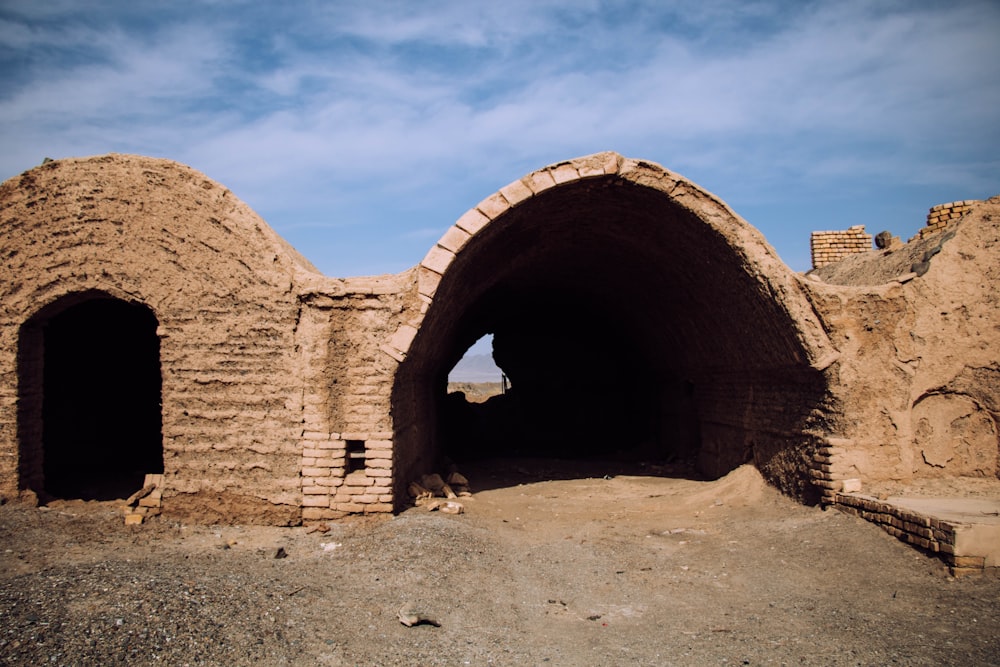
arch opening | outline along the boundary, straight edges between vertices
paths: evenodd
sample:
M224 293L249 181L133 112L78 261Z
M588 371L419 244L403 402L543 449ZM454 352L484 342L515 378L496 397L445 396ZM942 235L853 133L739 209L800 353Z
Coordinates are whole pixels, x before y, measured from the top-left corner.
M798 326L778 288L761 267L779 264L749 255L770 252L749 226L702 192L699 209L681 203L662 190L611 176L571 182L546 190L502 214L468 240L449 265L397 376L393 396L397 476L401 480L439 465L441 456L519 456L525 453L581 460L590 456L658 464L670 472L716 479L746 462L754 462L773 483L810 502L813 489L801 454L810 424L823 416L827 392L822 373L811 366ZM478 425L446 396L446 373L471 343L486 332L494 332L497 364L511 377L512 391L498 417Z
M20 408L19 413L21 484L46 498L108 500L123 498L142 487L145 474L163 473L160 354L156 315L146 306L121 300L100 291L68 296L44 309L21 328L19 359Z
M482 403L469 402L460 392L447 393L439 416L443 454L455 462L500 457L612 460L622 462L679 463L689 460L697 445L696 427L683 434L676 426L689 419L694 407L682 399L690 393L685 383L668 373L653 371L652 362L622 328L620 321L571 294L548 291L537 294L492 294L484 299L493 333L493 359L511 383L505 392ZM665 412L657 402L667 391L677 395ZM668 414L674 418L669 425L661 418ZM666 437L663 431L671 427L673 437Z

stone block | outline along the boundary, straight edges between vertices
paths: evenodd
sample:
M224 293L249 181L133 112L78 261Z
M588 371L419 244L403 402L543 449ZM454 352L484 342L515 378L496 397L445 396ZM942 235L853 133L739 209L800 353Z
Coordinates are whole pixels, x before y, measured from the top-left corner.
M842 488L845 493L851 493L860 492L862 489L862 484L860 479L856 478L844 479Z
M344 477L344 485L351 487L366 487L374 485L375 480L367 476L364 471L356 471L349 474Z
M510 207L510 203L506 200L502 194L498 192L483 200L477 205L477 209L483 213L487 217L492 221L507 211Z
M343 468L345 464L346 458L344 457L332 457L317 458L313 467L320 468Z
M365 513L388 513L393 511L393 507L391 503L376 503L362 506Z
M556 182L548 170L542 170L534 172L523 179L522 180L536 195L543 191L555 186Z
M438 245L454 253L458 253L471 238L471 234L457 226L452 225L446 232L438 242Z
M402 363L405 359L405 355L399 351L393 348L387 344L379 346L379 350L388 356L393 359L398 363Z
M322 456L326 456L335 455L331 453L340 450L344 450L347 444L342 440L336 439L319 443L319 449L323 452Z
M491 219L475 208L468 211L459 218L454 225L474 235L489 223Z
M533 196L532 190L519 179L509 184L500 190L501 193L511 206L515 206L521 202Z
M432 271L443 275L454 258L456 253L436 245L427 253L420 265Z
M565 163L556 166L550 170L553 179L558 185L576 180L579 180L580 176L576 168L571 163Z
M327 507L308 507L302 509L302 518L306 521L315 521L342 518L343 514L344 513L335 511Z
M409 349L409 347L417 333L417 329L411 325L403 324L397 330L389 342L389 345L399 351L404 352ZM352 439L344 437L345 440Z
M948 555L948 561L952 566L964 568L975 568L982 569L985 564L985 557L979 556Z
M336 502L331 505L331 509L348 513L361 513L365 511L366 505L352 502Z

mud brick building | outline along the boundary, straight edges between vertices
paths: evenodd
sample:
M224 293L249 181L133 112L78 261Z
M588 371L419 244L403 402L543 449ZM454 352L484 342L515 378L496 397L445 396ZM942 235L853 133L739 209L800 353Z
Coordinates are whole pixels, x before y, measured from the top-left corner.
M501 188L454 222L419 265L398 275L335 278L321 275L227 189L194 170L170 161L119 155L53 161L0 185L0 496L112 497L136 489L147 473L163 473L163 514L191 520L295 524L360 512L390 512L407 504L406 483L438 465L461 421L448 406L447 374L469 346L485 333L494 333L497 359L512 380L522 421L498 419L493 453L548 447L561 456L617 454L694 461L701 473L716 478L749 461L775 486L805 502L832 502L847 481L867 485L924 477L997 476L1000 408L1000 199L971 203L954 225L890 251L857 253L802 276L786 267L760 234L712 194L658 165L606 152L545 167ZM555 347L570 348L581 363L548 371Z

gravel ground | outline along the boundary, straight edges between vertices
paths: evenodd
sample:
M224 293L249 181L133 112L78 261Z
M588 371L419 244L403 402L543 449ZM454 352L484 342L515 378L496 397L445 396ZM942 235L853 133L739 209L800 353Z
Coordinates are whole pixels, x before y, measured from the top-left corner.
M798 505L764 486L753 469L742 469L717 482L624 476L556 479L545 471L510 481L521 469L493 464L475 472L481 488L461 516L446 515L415 508L393 518L346 521L329 526L329 532L242 526L187 526L156 519L141 527L124 526L114 503L61 502L45 508L0 506L0 664L9 665L550 665L1000 665L1000 577L994 572L955 580L942 565L853 516ZM417 609L439 624L402 625L399 609Z

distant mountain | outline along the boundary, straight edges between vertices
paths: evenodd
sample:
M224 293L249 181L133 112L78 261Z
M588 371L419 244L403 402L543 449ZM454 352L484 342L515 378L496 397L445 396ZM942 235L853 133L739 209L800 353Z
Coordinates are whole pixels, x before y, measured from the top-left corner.
M490 382L501 382L502 371L495 364L491 354L474 354L465 356L458 362L449 375L449 382L469 382L473 383Z

